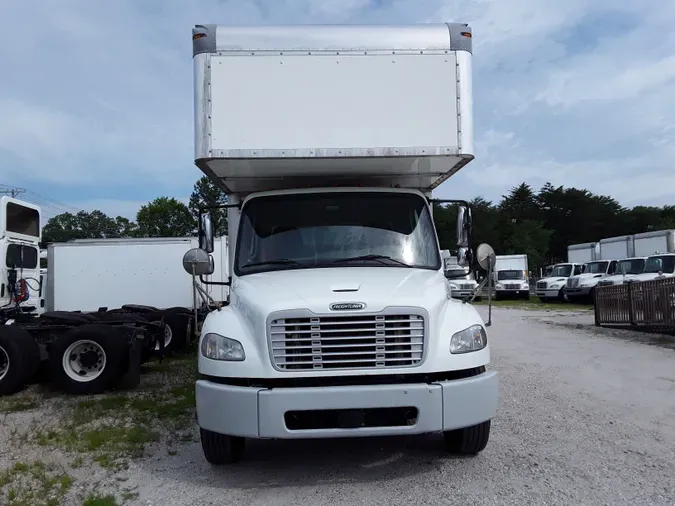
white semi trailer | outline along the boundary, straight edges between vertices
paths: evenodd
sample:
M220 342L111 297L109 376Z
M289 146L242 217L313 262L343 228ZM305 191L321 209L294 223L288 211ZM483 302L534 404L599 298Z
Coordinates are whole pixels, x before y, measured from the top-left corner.
M486 447L498 403L498 375L485 367L491 362L486 324L472 305L453 299L443 268L431 207L431 191L473 159L472 42L470 27L464 24L421 24L408 26L232 26L198 25L193 29L195 164L228 194L228 221L231 270L229 302L206 316L200 339L196 404L204 455L211 464L229 463L241 458L245 439L359 437L443 432L448 451L475 455ZM208 266L213 237L209 213L205 210L200 219L200 247L185 256L185 268L198 276ZM455 201L458 206L458 262L465 276L472 264L469 246L471 217L467 202ZM474 255L482 267L491 267L495 251L481 244Z

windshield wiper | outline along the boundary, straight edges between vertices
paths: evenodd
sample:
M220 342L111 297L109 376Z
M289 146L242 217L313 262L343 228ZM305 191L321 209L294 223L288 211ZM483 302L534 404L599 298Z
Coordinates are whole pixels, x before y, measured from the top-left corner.
M265 261L256 262L248 263L242 266L242 268L247 267L251 267L267 265L285 265L300 266L305 267L307 265L292 259L281 258L279 259L273 259Z
M378 261L388 260L402 266L408 267L412 267L412 266L404 262L398 260L386 255L370 254L366 255L342 258L334 260L333 263L337 263L354 261L365 260L380 260Z

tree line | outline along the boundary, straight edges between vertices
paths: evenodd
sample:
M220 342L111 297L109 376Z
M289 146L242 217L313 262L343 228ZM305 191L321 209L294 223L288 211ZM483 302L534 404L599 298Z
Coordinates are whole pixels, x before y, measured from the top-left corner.
M597 241L601 238L640 233L652 230L675 229L675 205L659 207L648 206L624 207L611 197L594 194L584 189L556 187L547 182L538 192L525 182L511 189L498 203L478 197L471 201L473 221L472 247L484 242L490 243L498 254L527 254L532 270L552 263L566 260L567 245ZM188 205L174 198L160 197L139 208L135 221L119 216L114 218L99 211L60 214L50 219L43 229L43 243L85 238L183 237L196 235L198 210L203 207L222 205L227 202L226 194L204 175L195 183ZM435 203L433 213L442 249L455 249L456 207ZM215 232L221 236L227 233L226 210L220 210L212 214Z

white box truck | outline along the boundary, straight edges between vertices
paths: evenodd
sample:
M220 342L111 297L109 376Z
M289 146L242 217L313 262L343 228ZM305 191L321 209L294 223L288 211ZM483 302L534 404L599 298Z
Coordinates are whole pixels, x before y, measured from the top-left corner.
M195 164L227 193L231 283L229 304L207 315L200 338L196 406L205 460L216 465L241 459L245 439L360 437L444 432L447 451L473 455L485 449L498 403L498 373L487 369L491 357L485 323L473 305L453 299L444 273L431 208L431 191L473 159L472 42L470 26L450 23L403 26L368 25L234 26L197 25L193 30L195 129ZM458 202L458 264L472 265L469 244L471 217L467 202ZM195 273L207 264L212 241L210 214L205 209L200 220L200 248L190 252ZM482 267L494 261L494 250L481 244L474 255Z
M456 256L450 254L449 250L441 250L441 256L444 262L444 272L449 281L449 286L452 292L452 297L462 299L472 296L477 289L478 283L473 272L466 273L466 269L458 264L458 260ZM476 301L481 301L482 297L476 294L472 299Z
M510 255L497 255L494 272L495 280L495 295L496 299L500 299L510 297L516 297L529 300L530 291L529 284L529 271L527 254L512 254Z
M625 235L614 237L601 239L599 242L599 259L606 260L614 259L619 260L626 259L635 256L634 239L634 235Z

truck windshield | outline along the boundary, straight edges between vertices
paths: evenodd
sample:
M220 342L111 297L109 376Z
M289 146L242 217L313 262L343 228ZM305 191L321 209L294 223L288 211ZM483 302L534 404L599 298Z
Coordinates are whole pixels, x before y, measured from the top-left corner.
M605 261L600 261L598 262L591 262L587 264L584 274L588 273L589 274L603 274L606 272L607 268L609 262Z
M572 265L566 264L558 265L554 266L551 272L551 277L570 277L572 273Z
M525 279L525 272L522 270L500 270L497 274L497 280L520 280Z
M616 274L638 274L642 272L645 264L645 259L632 259L630 260L623 260L618 263L615 275Z
M258 197L250 200L242 209L235 261L235 272L239 275L265 271L287 269L352 266L359 267L407 267L440 270L441 261L433 223L425 200L420 195L401 193L367 192L324 192L324 193L290 194Z
M37 268L38 262L38 249L31 246L15 244L10 244L7 246L5 263L6 267L18 269L33 269Z
M669 273L675 273L675 256L655 256L647 259L643 273L656 273L660 272Z

